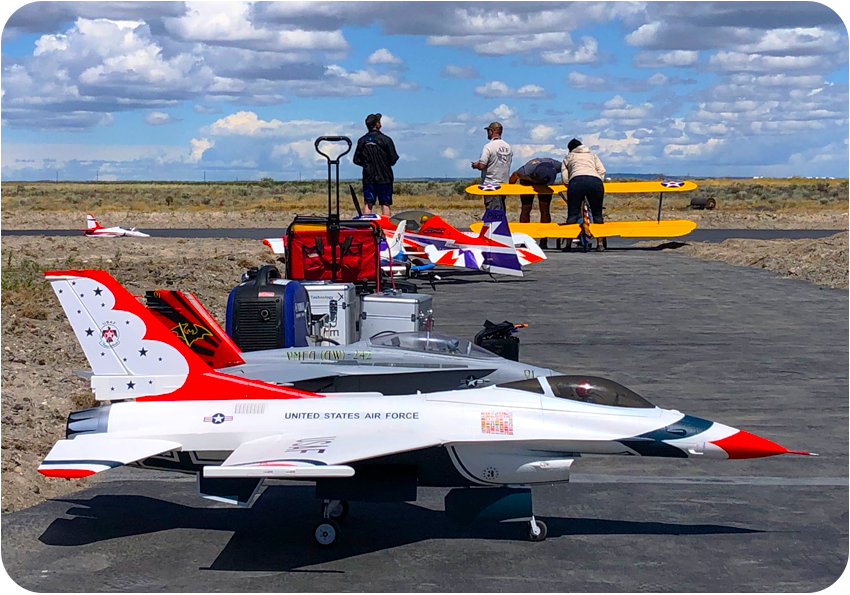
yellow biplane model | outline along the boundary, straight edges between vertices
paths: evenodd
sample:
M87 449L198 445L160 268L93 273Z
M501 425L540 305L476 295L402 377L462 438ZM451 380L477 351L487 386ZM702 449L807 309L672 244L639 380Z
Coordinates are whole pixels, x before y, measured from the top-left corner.
M608 182L604 184L606 194L659 193L658 218L654 221L625 221L596 224L591 222L586 201L583 207L581 223L570 224L548 223L521 223L513 222L509 224L511 232L519 232L524 233L535 239L552 238L568 241L567 247L571 246L572 240L578 240L582 248L586 250L592 242L593 238L602 239L616 236L628 238L659 238L678 237L686 235L696 228L696 223L690 220L670 219L661 220L662 194L670 192L687 192L698 188L694 181L670 181ZM564 185L540 185L505 184L501 185L473 185L466 188L468 194L477 196L496 195L517 195L556 194L565 193L568 188ZM472 231L479 233L481 223L471 225Z

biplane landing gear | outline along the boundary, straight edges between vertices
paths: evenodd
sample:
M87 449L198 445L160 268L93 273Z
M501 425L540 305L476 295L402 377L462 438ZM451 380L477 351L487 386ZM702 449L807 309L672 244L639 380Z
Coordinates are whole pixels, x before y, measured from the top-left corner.
M532 517L527 526L527 540L534 542L539 542L546 539L548 529L544 522L537 520L532 515Z

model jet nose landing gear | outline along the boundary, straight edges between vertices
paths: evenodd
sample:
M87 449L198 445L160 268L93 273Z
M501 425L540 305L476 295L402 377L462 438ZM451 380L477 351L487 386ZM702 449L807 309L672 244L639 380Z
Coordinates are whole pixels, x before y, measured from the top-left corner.
M315 526L313 535L316 542L320 547L331 547L337 543L340 533L340 528L338 522L343 520L347 516L349 509L348 501L342 500L324 500L322 506L322 513L323 519Z

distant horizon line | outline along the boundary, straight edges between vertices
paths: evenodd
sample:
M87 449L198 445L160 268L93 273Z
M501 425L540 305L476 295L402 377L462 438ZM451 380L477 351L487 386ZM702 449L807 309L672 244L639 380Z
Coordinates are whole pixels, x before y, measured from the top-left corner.
M75 179L3 180L1 184L44 183L83 183L106 184L142 183L175 184L245 184L260 183L271 177L265 178L205 180L175 179L133 179L111 180ZM675 180L733 179L738 180L783 180L798 179L821 180L847 180L849 177L827 176L734 176L712 175L693 176L689 175L677 176L658 174L614 173L606 175L606 179L625 178ZM410 177L408 178L395 178L395 182L456 182L465 181L471 184L475 182L477 178L469 177ZM327 182L327 178L316 178L293 180L271 178L273 184L292 183L298 183ZM361 183L360 178L345 179L341 178L339 183Z

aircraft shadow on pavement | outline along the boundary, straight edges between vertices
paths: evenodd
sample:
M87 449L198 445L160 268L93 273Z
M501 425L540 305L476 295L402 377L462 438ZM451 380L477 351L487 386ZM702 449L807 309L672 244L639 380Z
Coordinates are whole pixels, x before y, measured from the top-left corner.
M351 513L341 523L340 543L330 549L321 549L312 540L312 530L320 518L320 505L311 486L273 486L266 489L251 508L217 508L188 506L144 496L124 495L99 495L89 499L58 499L73 505L64 513L74 518L54 520L38 540L49 546L82 546L104 541L166 532L172 529L195 529L203 531L229 531L234 535L210 566L201 570L254 571L287 571L433 539L463 539L516 540L519 548L547 547L524 541L525 523L480 522L465 526L455 524L442 512L407 503L351 503ZM577 518L540 517L548 526L548 539L578 535L696 535L758 533L763 531L715 524L689 524ZM171 543L167 536L158 535L149 546L156 549L172 547L184 551L192 543ZM172 539L184 539L185 533L178 533Z
M618 246L614 245L605 249L605 252L633 252L654 251L675 250L688 245L688 242L669 241L653 246L640 246L628 245ZM564 252L557 250L546 250L548 258L551 258L552 254L565 254L569 255L578 254L583 254L580 249L573 249L572 251ZM596 255L596 251L592 249L587 253Z
M502 275L496 275L492 276L485 272L474 270L440 270L435 273L439 278L439 280L434 280L432 285L427 275L411 278L410 281L416 281L419 288L425 291L439 290L440 285L464 285L483 282L488 283L492 283L500 285L505 284L520 283L534 283L535 279L530 279L526 277L517 277ZM386 281L382 284L386 287L391 287L390 283Z

